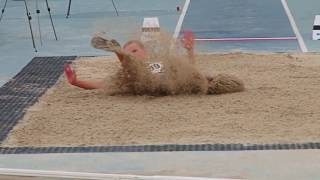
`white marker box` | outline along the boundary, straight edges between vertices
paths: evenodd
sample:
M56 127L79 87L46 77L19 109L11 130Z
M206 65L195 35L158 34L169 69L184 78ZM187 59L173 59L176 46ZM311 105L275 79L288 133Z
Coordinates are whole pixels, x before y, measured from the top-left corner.
M158 17L147 17L145 18L144 18L142 26L142 32L141 41L145 42L148 41L154 40L160 33L160 26Z
M320 40L320 15L316 15L315 18L314 22L313 29L312 39L315 40Z

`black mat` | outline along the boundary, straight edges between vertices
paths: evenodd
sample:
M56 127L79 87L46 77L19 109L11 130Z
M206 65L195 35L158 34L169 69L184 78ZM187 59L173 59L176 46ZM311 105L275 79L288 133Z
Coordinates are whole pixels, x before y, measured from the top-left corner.
M175 151L241 151L264 150L283 150L306 149L320 149L320 143L305 143L301 144L267 144L261 145L257 144L253 145L231 144L206 144L184 145L177 145L173 144L165 145L143 145L131 146L133 145L125 146L101 146L79 147L16 147L10 148L4 147L0 148L0 154L29 154L52 153L86 153L109 152L152 152Z
M0 142L5 140L10 131L24 115L27 109L35 103L42 94L48 89L54 85L63 72L63 65L68 62L74 60L77 56L60 56L58 57L36 57L26 66L11 80L0 88ZM179 145L175 144L161 145L144 145L112 146L101 146L79 147L0 147L0 154L27 154L50 153L77 153L100 152L148 152L171 151L235 151L258 150L277 150L310 149L320 149L320 143L314 142L306 142L308 143L285 144L254 144L250 145L238 144L201 144Z
M63 68L64 64L75 59L77 56L67 56L65 57L36 57L32 59L30 63L25 66L18 74L0 88L0 142L2 142L7 136L9 132L25 114L27 108L35 103L41 95L45 93L47 89L53 86L63 72Z

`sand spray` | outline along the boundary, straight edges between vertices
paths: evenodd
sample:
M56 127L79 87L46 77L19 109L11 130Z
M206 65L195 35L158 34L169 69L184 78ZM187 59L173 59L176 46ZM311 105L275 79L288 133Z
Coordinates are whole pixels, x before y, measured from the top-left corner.
M236 92L244 90L243 82L234 76L222 74L212 77L206 76L199 71L193 59L188 56L180 41L174 41L168 33L161 32L151 41L144 43L144 48L148 56L147 60L138 59L123 52L128 63L120 68L114 75L107 77L105 81L106 87L104 90L108 95L123 94L146 95L160 96L165 95L190 94L218 94ZM152 63L157 63L162 65L163 69L158 73L152 73L149 64ZM99 42L99 47L103 47L103 43ZM98 46L94 43L92 43L94 47ZM131 38L135 40L139 38ZM106 45L109 49L110 45Z

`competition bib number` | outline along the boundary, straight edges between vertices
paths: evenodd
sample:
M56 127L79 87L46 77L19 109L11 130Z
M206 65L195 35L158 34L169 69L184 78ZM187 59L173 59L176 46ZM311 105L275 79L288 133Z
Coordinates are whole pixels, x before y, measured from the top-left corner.
M160 63L153 63L149 64L150 71L153 73L162 73L163 71L163 65Z

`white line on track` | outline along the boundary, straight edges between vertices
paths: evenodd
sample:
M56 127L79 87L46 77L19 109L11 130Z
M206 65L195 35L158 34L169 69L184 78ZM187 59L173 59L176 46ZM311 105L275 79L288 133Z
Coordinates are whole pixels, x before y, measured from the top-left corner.
M173 37L176 39L179 35L182 25L183 21L189 6L190 2L190 0L186 0L181 14L178 21L177 25L175 29L175 32Z
M237 179L221 178L211 178L189 177L167 176L141 176L135 175L113 174L109 174L93 173L75 172L53 171L38 170L16 169L12 169L0 168L0 177L1 179L1 175L18 176L23 176L20 178L16 177L15 179L19 179L23 180L26 176L31 177L40 177L63 178L74 179L107 180L118 180L122 179L131 180L235 180Z
M299 44L302 51L303 52L308 52L308 50L303 39L303 38L300 33L293 17L291 12L289 8L286 0L281 0L282 4L287 15L290 23L293 29L293 30L297 37L298 41Z
M267 37L269 38L262 37L258 38L260 37L256 38L197 38L194 40L199 41L217 41L221 42L232 41L267 41L274 40L272 41L279 40L297 40L297 37Z

